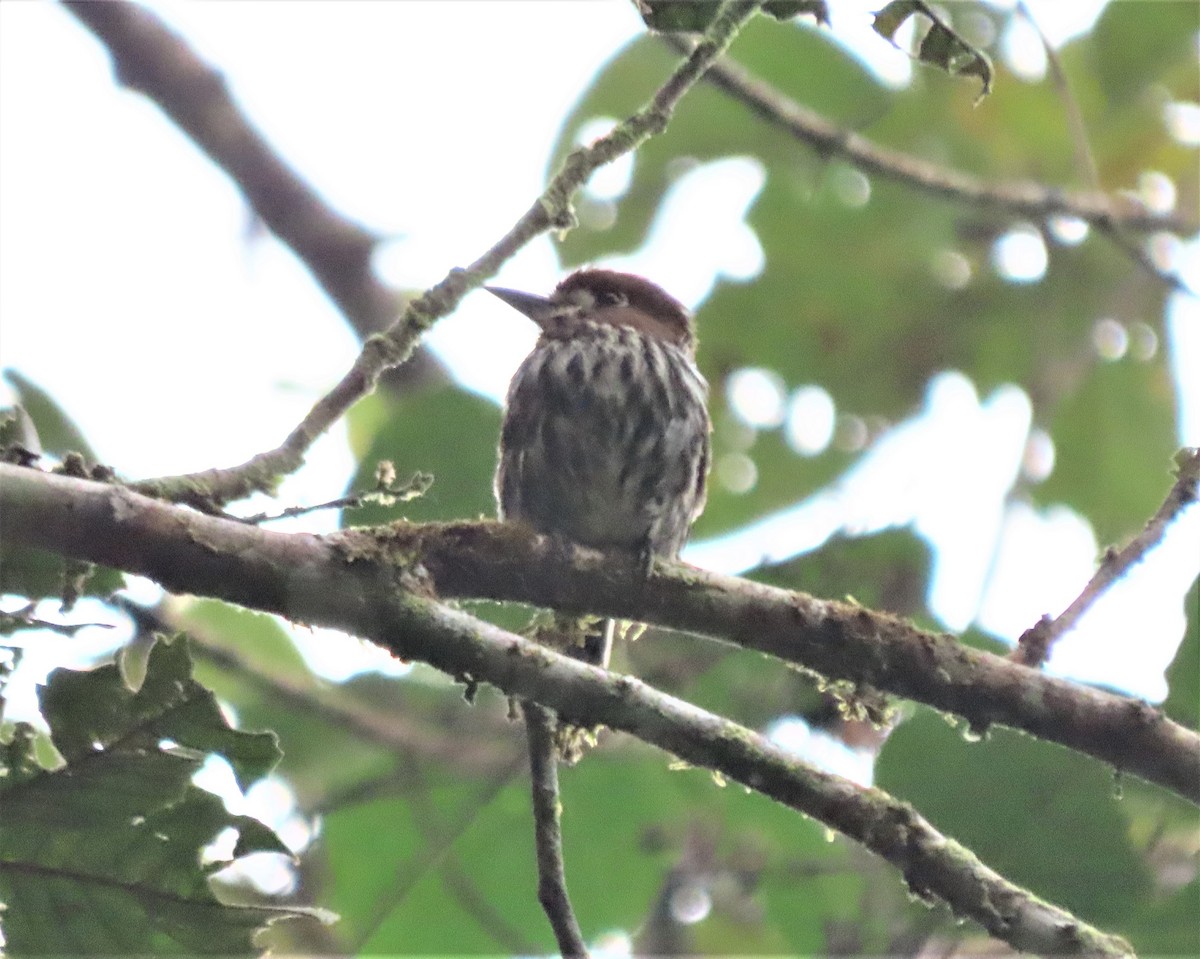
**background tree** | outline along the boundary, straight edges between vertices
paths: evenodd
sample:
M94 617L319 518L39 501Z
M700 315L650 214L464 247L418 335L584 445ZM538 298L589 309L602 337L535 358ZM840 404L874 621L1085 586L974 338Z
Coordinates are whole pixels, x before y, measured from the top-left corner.
M648 952L913 952L963 948L985 928L1014 945L1045 952L1123 948L1098 927L1151 954L1196 953L1196 677L1196 456L1180 457L1175 487L1167 471L1177 445L1195 442L1194 301L1181 277L1196 222L1197 11L1191 3L1114 3L1062 49L1041 48L1027 11L957 3L922 51L966 77L918 64L907 87L890 88L847 49L841 26L751 18L725 59L708 66L751 5L686 5L710 31L695 53L686 35L642 35L604 66L562 124L543 198L521 197L513 229L455 249L451 263L477 261L418 296L394 292L376 272L381 236L331 208L258 135L211 67L154 16L122 3L68 8L112 56L118 80L149 99L239 186L256 220L293 251L359 336L386 329L283 445L236 468L130 483L158 505L122 494L58 404L26 376L9 375L22 409L5 426L9 463L58 467L64 478L3 466L4 584L14 649L42 649L85 631L68 615L57 636L37 631L53 614L25 601L84 592L121 611L121 667L54 674L40 705L55 739L12 719L31 652L15 653L6 693L6 788L0 830L4 931L12 951L249 951L251 932L271 917L269 855L285 900L336 911L340 922L275 925L273 944L298 951L547 952L554 941L537 900L524 735L500 689L618 729L560 778L567 879L585 940ZM499 413L493 403L452 383L417 338L528 241L554 227L560 272L585 261L625 264L696 304L715 427L713 491L688 559L803 594L780 594L716 577L662 568L645 590L619 557L576 556L566 568L538 542L488 524ZM324 541L264 534L224 516L299 467L316 435L356 400L345 421L356 462L344 522L377 529ZM304 629L212 599L131 602L110 569L64 564L18 543L151 575L167 587L359 633L419 662L400 679L368 674L331 686L298 653ZM650 689L510 644L529 616L509 600L613 614L731 639L745 649L651 626L614 664ZM1062 530L1081 531L1086 564L1106 542L1134 548L1101 558L1127 596L1097 580L1098 600L1073 633L1037 620L1089 592ZM815 764L879 785L979 856L996 878L887 796L789 763L778 748L658 696L657 689L773 737ZM91 389L150 365L185 362L191 341L162 311L174 350L105 350ZM190 784L207 755L221 755L275 832ZM1055 680L969 649L1001 653L1028 628L1014 658L1161 701L1173 724L1134 700ZM497 138L451 162L459 178L486 178ZM593 168L638 146L626 182L589 180ZM903 42L920 4L896 4L880 26ZM987 71L972 44L997 56L992 94L976 106ZM1030 78L1018 50L1043 50L1045 78ZM152 645L154 635L187 631L196 681L183 645ZM663 243L664 232L682 217L695 243ZM224 829L225 842L200 870L195 854ZM1023 899L1024 888L1073 914L1082 924ZM281 837L300 853L293 875L278 859ZM719 773L684 769L640 739ZM437 128L415 137L406 149L436 149ZM205 875L236 858L221 880L214 900ZM518 108L503 129L528 136ZM408 357L368 396L375 374ZM1188 632L1176 655L1183 592ZM682 7L647 5L650 20ZM931 631L956 630L963 648Z

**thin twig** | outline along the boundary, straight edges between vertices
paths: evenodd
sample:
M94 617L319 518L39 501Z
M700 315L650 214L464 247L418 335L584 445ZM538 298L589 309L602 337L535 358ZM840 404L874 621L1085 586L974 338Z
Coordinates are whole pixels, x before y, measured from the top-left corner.
M18 609L11 612L0 610L0 636L5 636L21 630L32 629L43 629L71 637L83 629L91 628L112 629L115 624L98 622L63 623L44 620L35 616L37 602L31 602Z
M1072 90L1058 53L1040 26L1025 0L1018 0L1017 9L1038 36L1047 60L1052 80L1062 102L1073 146L1077 171L1083 183L1093 191L1102 192L1103 188L1079 103Z
M563 959L570 957L586 957L588 952L567 891L563 859L560 825L561 805L557 772L558 758L554 735L557 720L553 713L534 702L522 703L527 731L531 776L532 807L534 816L536 855L538 874L538 897L553 930Z
M276 513L263 512L249 516L241 517L221 512L221 517L251 525L257 525L300 516L327 509L358 509L369 505L392 506L399 502L406 502L424 495L432 485L434 479L429 473L417 472L404 484L396 485L393 468L386 460L381 466L382 472L377 470L377 484L375 488L351 494L323 503L306 506L290 506Z
M442 883L463 909L500 948L504 952L513 956L537 956L540 951L535 944L526 939L524 933L505 918L496 907L496 903L485 894L462 863L458 855L451 850L446 855L439 872Z
M1126 228L1138 230L1171 230L1189 234L1197 229L1197 221L1178 215L1153 213L1131 198L1095 192L1069 191L1031 181L989 181L962 171L947 168L910 154L884 147L853 131L836 124L794 100L728 58L713 64L704 75L705 80L737 99L763 119L826 156L840 156L861 169L944 198L1039 219L1058 214L1073 216L1099 226L1115 222ZM684 53L692 47L688 40L665 34L661 39L673 49Z
M508 766L499 770L486 781L470 800L464 801L459 814L452 819L443 819L432 803L420 764L408 756L405 770L412 785L407 797L421 809L415 820L425 841L424 847L409 859L397 865L394 882L378 895L350 940L342 943L346 955L360 954L385 920L399 908L430 870L441 866L457 841L525 766L525 756L519 755Z
M359 399L372 391L384 371L409 360L421 336L438 320L453 311L467 293L479 286L531 240L549 229L568 230L575 224L572 198L596 169L636 149L647 139L664 131L679 101L725 49L764 0L727 0L698 44L645 105L600 139L571 153L543 192L507 233L466 269L453 268L441 281L407 303L402 315L384 332L368 337L359 356L340 382L318 402L277 448L258 454L239 466L145 480L130 485L146 495L188 504L206 512L259 491L271 491L283 477L299 469L310 446ZM78 16L91 9L91 3L76 9Z
M1185 508L1197 501L1200 484L1200 448L1182 450L1177 459L1179 466L1176 480L1164 501L1142 531L1120 550L1108 549L1098 569L1077 598L1055 619L1045 616L1022 634L1010 656L1013 661L1032 667L1039 667L1046 661L1054 644L1073 628L1093 604L1163 539L1167 529Z
M1181 277L1179 273L1165 270L1155 262L1141 243L1128 236L1127 232L1118 224L1101 222L1097 225L1101 233L1107 236L1114 245L1131 259L1151 278L1168 286L1172 291L1193 296L1200 296L1200 292Z
M359 508L365 505L364 493L348 495L322 503L305 506L290 506L276 513L262 512L243 517L224 513L220 514L225 518L251 525L259 525L280 520L293 518L328 509L346 509Z
M1087 133L1082 111L1074 94L1057 51L1043 31L1024 0L1019 0L1017 8L1037 34L1043 46L1053 83L1062 101L1075 155L1075 164L1084 183L1098 194L1103 190L1098 168ZM1094 222L1095 228L1155 280L1167 285L1177 292L1197 294L1178 274L1159 267L1137 240L1129 236L1124 224L1115 218L1103 218Z

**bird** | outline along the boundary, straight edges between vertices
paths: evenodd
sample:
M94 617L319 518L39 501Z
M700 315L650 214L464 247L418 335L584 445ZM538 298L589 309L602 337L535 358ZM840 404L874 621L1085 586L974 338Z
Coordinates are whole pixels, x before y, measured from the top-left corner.
M694 360L697 344L691 312L658 285L638 275L587 267L565 277L548 297L489 285L484 288L540 327L537 343L513 375L506 398L494 485L500 519L521 522L560 542L635 552L647 573L655 558L676 559L706 501L712 427L707 407L708 387ZM571 653L591 664L608 668L615 624L607 619Z

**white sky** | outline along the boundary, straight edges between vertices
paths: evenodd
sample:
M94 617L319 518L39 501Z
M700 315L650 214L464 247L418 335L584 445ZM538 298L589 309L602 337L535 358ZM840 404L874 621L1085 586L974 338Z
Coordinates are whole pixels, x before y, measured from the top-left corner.
M272 239L246 240L246 212L239 193L143 97L113 91L107 54L73 18L56 5L6 3L0 10L0 364L17 369L50 391L75 418L104 461L135 477L233 464L276 444L354 359L355 340L295 259ZM398 285L421 288L476 257L508 229L540 189L559 122L603 63L641 28L625 0L562 3L488 2L153 4L211 62L223 69L242 108L273 144L335 207L395 239L379 254L380 271ZM1089 524L1064 507L1039 511L1005 504L1008 489L1021 467L1029 431L1028 397L1015 386L981 397L967 378L949 370L930 382L926 407L897 429L837 485L734 536L692 548L691 561L733 571L814 548L838 530L867 532L909 523L936 548L930 606L950 629L975 622L1010 640L1045 612L1058 613L1092 572L1097 549ZM1200 565L1200 518L1194 508L1157 553L1058 649L1053 666L1158 700L1165 692L1162 673L1182 632L1182 593ZM731 158L693 171L669 199L646 248L618 264L652 276L693 306L703 300L719 273L749 281L762 266L762 251L743 217L762 185L763 170L752 159ZM534 337L527 323L480 294L435 328L429 340L470 388L497 397ZM323 501L341 492L353 466L340 427L323 440L281 493L288 503ZM864 3L834 5L834 35L855 41L890 82L902 83L912 68L907 58L873 35ZM1200 321L1194 301L1179 307L1163 340L1185 386L1200 383ZM505 266L498 283L549 290L560 270L545 238ZM1058 40L1091 23L1101 3L1032 3L1046 29ZM1200 397L1180 393L1180 441L1200 444ZM1037 55L1018 37L1010 44L1026 75L1038 76ZM595 187L618 197L624 180L618 169ZM979 458L944 453L956 441L977 443ZM320 531L336 521L328 514L295 524ZM330 637L299 637L310 650L329 649ZM347 662L341 652L323 666L334 673ZM970 502L951 494L972 489Z

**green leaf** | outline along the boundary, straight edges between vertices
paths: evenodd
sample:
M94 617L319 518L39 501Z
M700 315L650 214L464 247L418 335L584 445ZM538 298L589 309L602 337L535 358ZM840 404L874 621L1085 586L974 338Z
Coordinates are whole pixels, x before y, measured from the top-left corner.
M344 949L377 954L461 954L475 952L523 951L504 947L445 884L442 867L448 858L458 856L467 865L473 887L483 889L489 913L501 917L502 928L516 923L525 942L546 952L553 943L537 904L532 873L511 868L531 849L523 821L528 818L528 789L519 773L512 782L504 771L491 783L453 775L431 765L408 762L405 775L392 777L391 795L332 810L325 817L325 847L328 857L328 902L344 917L338 929ZM468 843L468 833L482 837Z
M84 672L62 669L55 671L41 697L42 710L51 728L54 745L69 763L116 746L129 750L155 749L160 740L169 739L190 750L219 753L230 762L242 790L272 770L281 756L273 733L249 733L229 728L212 693L191 678L191 659L185 639L172 642L158 641L151 650L143 683L137 691L128 688L117 665L108 665Z
M330 795L376 775L392 755L389 747L346 727L340 706L357 712L374 713L380 726L391 722L406 728L421 722L438 731L447 724L447 700L460 698L457 691L429 691L420 683L365 677L334 685L312 675L285 628L272 617L212 600L191 602L177 622L191 633L196 678L234 708L246 727L275 729L284 754L277 771L287 779L302 806L313 807Z
M65 599L69 594L107 597L124 585L124 575L120 572L108 567L69 561L54 553L17 544L8 537L0 537L0 593L19 595L31 600L52 599Z
M823 923L849 919L866 887L849 859L849 843L828 842L824 830L788 809L738 787L718 785L707 771L672 769L670 758L656 751L641 751L619 736L602 752L588 754L578 766L561 769L564 850L568 885L586 940L591 941L611 930L640 928L656 910L656 901L688 843L701 836L710 837L726 884L737 878L754 919L740 918L741 952L753 951L757 942L766 952L811 954L824 951ZM331 903L343 916L341 946L371 953L447 953L544 952L553 949L553 940L537 900L527 774L519 773L505 784L449 779L440 768L409 766L407 775L393 779L398 796L331 811L324 820ZM712 917L687 934L695 936L695 951L730 945L728 918L718 906ZM899 879L891 887L903 903ZM866 941L882 950L886 939Z
M1118 805L1128 824L1126 830L1130 842L1156 879L1153 895L1130 903L1130 914L1122 923L1122 930L1143 955L1200 955L1200 925L1195 921L1196 907L1200 902L1200 880L1195 871L1195 837L1200 834L1200 811L1191 803L1173 794L1135 779L1123 779L1119 785L1121 800Z
M16 594L33 600L66 596L69 590L65 587L64 572L71 580L71 590L78 589L78 595L108 596L124 584L123 574L106 567L68 563L57 555L17 544L6 537L0 537L0 593ZM4 371L4 378L10 383L20 399L20 405L11 410L0 410L0 446L15 442L31 452L61 457L69 452L80 452L90 464L96 462L95 454L78 428L48 393L18 371L9 369ZM87 570L83 577L78 576L81 570Z
M910 17L919 14L931 20L931 25L919 46L918 60L936 66L952 75L976 76L981 82L980 100L991 92L993 77L993 68L987 55L966 41L958 34L922 0L892 0L874 17L873 26L877 33L894 43L897 30Z
M679 0L648 0L638 5L644 22L649 29L660 32L703 32L714 18L721 5L720 0L693 0L693 2L679 2Z
M886 530L870 536L860 537L840 536L823 545L819 552L800 556L788 562L760 570L754 578L786 588L802 589L815 595L842 598L849 597L866 607L918 619L924 615L927 586L931 564L929 545L908 528Z
M79 452L90 463L97 462L95 454L77 426L46 391L16 369L6 369L3 376L17 393L21 405L33 420L44 452L59 457L69 452Z
M1035 492L1040 503L1067 501L1091 521L1101 544L1119 544L1139 530L1161 503L1171 484L1170 463L1176 444L1169 405L1171 396L1168 371L1163 363L1139 363L1128 359L1114 363L1099 363L1081 372L1075 385L1052 410L1048 424L1056 445L1055 471Z
M1100 926L1119 930L1132 905L1145 900L1151 888L1147 870L1130 845L1111 770L1095 760L1002 728L992 729L984 742L970 742L942 716L922 707L914 717L898 726L885 745L876 766L878 786L913 804L938 829L967 846L987 864L1010 880Z
M1168 86L1182 99L1196 100L1199 95L1195 65L1196 34L1200 29L1200 5L1183 2L1126 2L1108 3L1092 31L1089 66L1099 79L1105 95L1111 100L1151 113L1144 99L1148 86L1164 83L1164 67L1175 62L1187 67L1168 74Z
M641 0L637 5L644 22L649 29L659 32L703 32L710 25L721 5L720 0ZM763 12L777 20L784 21L806 14L813 16L819 23L828 24L827 0L767 0L762 7Z
M9 408L0 408L0 449L14 447L27 452L35 457L41 454L43 448L32 418L21 405ZM20 463L28 461L29 457L14 456L8 461Z
M1165 712L1176 721L1192 729L1200 728L1200 701L1196 694L1200 686L1200 579L1196 579L1184 599L1184 606L1187 624L1182 642L1166 674L1170 693L1163 705Z
M137 692L126 687L115 664L80 673L59 668L50 675L40 701L63 764L54 769L31 769L29 738L16 732L5 754L5 775L0 778L0 900L6 905L4 932L12 954L256 954L256 932L277 918L302 914L305 910L225 905L213 895L207 878L215 867L202 867L199 853L225 828L239 832L234 858L254 852L289 852L280 839L257 820L228 813L221 799L190 784L206 753L216 751L227 757L245 785L268 770L278 757L271 735L240 733L227 727L211 695L192 681L185 641L156 643L149 657L145 680Z

